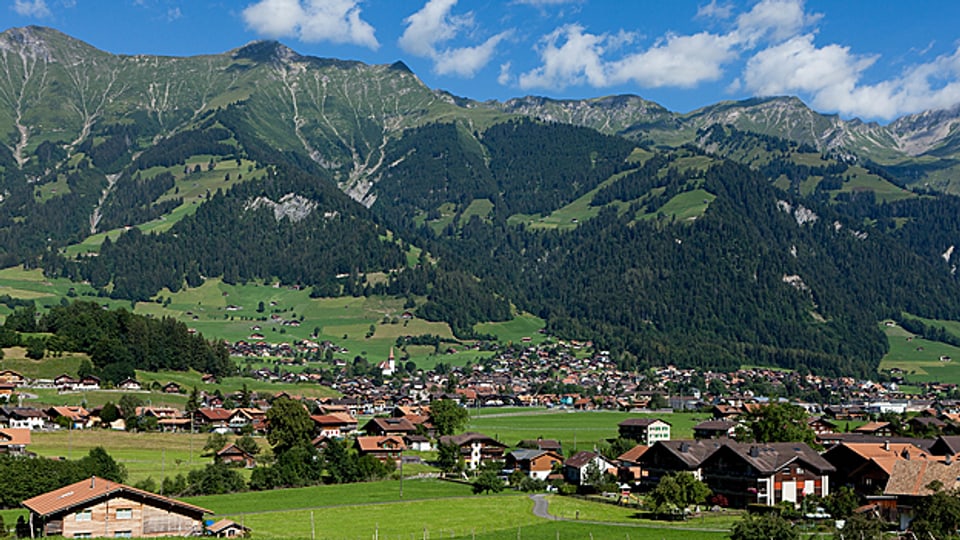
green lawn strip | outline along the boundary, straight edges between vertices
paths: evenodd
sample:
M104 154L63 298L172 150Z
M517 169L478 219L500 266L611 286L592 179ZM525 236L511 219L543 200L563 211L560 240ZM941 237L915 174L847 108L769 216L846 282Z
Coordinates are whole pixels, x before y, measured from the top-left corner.
M566 455L578 450L592 450L597 444L609 439L616 438L618 434L618 423L628 418L659 418L671 423L671 438L676 439L692 438L692 426L711 417L706 413L657 413L645 414L611 411L567 411L561 412L539 408L531 408L529 414L485 415L471 417L467 430L480 432L496 438L509 446L514 446L519 440L543 438L560 440Z
M642 516L643 510L633 506L630 507L573 497L548 496L548 510L551 515L563 519L593 521L627 523L657 528L687 528L720 529L727 530L742 517L742 512L729 510L725 510L718 512L704 512L685 521L664 521L648 519Z
M274 490L269 492L251 492L184 498L185 501L210 509L219 515L285 511L290 511L308 508L382 503L429 499L437 499L468 496L472 492L469 485L432 479L406 479L403 483L403 498L400 497L400 480L390 480L374 482L334 485L324 485L299 488Z
M521 343L524 338L530 338L530 343L535 344L541 343L546 339L546 335L539 333L545 326L545 321L541 318L531 314L523 313L515 316L513 320L504 322L490 323L480 323L474 326L475 331L485 334L492 334L497 335L500 341L506 343Z
M653 213L638 213L635 219L652 219L662 214L680 221L692 221L702 216L716 196L703 189L695 189L695 190L684 192L676 195Z
M78 459L86 455L93 447L102 446L117 461L125 466L128 472L127 483L132 484L151 477L159 483L166 476L172 477L181 473L185 475L191 470L201 468L212 462L212 457L200 456L208 434L166 433L135 433L97 429L82 430L62 430L50 432L33 432L30 450L43 457L64 457L70 459Z
M659 529L655 530L623 526L565 521L549 521L530 526L520 526L503 531L478 532L474 535L464 537L473 540L502 540L506 538L520 538L524 540L581 540L585 539L598 540L637 540L646 539L669 540L719 540L729 538L729 533L708 531L675 529Z
M464 537L476 533L501 532L535 524L539 521L531 512L532 502L524 495L512 495L496 496L473 496L458 498L375 504L364 504L227 516L252 529L254 538L311 538L314 530L317 539L369 538L409 538L412 534L419 538Z

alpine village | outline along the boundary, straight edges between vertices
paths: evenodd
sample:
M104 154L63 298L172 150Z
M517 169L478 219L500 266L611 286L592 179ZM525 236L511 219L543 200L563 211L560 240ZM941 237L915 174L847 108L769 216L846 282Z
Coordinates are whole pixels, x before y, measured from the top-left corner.
M45 26L0 32L0 537L218 537L360 539L631 539L958 538L960 527L960 289L955 248L960 236L960 108L925 112L882 125L819 114L795 97L717 103L683 115L631 94L573 101L532 97L480 102L428 87L402 62L380 65L302 55L275 41L257 41L221 54L185 57L112 55Z

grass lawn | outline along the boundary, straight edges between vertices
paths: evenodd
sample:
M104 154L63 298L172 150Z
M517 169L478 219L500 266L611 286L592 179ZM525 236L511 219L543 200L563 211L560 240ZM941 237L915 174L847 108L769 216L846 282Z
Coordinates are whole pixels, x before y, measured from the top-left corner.
M508 446L512 446L522 439L535 439L539 437L560 440L567 455L574 451L592 449L598 442L617 437L618 431L617 424L627 418L650 417L659 418L670 423L672 427L671 438L675 439L692 438L692 426L710 417L708 413L683 413L641 414L611 411L561 411L538 408L528 408L518 411L495 414L503 411L498 408L496 412L477 415L472 414L467 430L480 432L496 438Z
M652 219L661 214L679 221L692 221L702 216L716 196L703 189L697 189L678 194L668 201L654 213L644 214L638 212L637 219Z
M624 523L628 523L660 528L687 528L728 529L741 518L743 512L730 510L719 512L704 512L700 515L684 521L667 522L648 519L640 517L642 511L634 507L629 507L577 498L552 495L548 497L550 514L555 516L567 519L576 519L577 515L582 520Z
M44 457L64 457L70 459L78 459L86 455L94 447L103 446L112 457L127 468L128 474L127 483L132 484L150 477L159 482L166 476L174 477L179 473L186 475L190 470L201 468L212 462L211 458L200 455L209 434L167 433L134 433L97 429L84 430L64 430L49 432L33 432L30 450Z
M356 505L469 496L471 492L470 486L433 479L408 479L403 482L403 499L400 498L400 484L398 480L336 485L326 485L289 489L274 490L269 492L250 492L234 494L183 498L187 502L208 508L221 515L228 514L253 513L342 505Z

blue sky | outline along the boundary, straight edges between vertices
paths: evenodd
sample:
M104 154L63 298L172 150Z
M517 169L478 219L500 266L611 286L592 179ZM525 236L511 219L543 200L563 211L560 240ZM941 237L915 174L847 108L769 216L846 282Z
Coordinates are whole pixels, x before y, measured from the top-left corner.
M354 59L370 63L405 62L427 85L478 100L538 95L560 98L582 98L624 93L636 94L683 113L718 101L766 95L797 95L817 111L886 122L901 115L960 104L960 2L945 0L910 2L886 0L699 0L0 0L0 26L48 25L111 53L183 56L224 52L256 39L276 39L305 55Z

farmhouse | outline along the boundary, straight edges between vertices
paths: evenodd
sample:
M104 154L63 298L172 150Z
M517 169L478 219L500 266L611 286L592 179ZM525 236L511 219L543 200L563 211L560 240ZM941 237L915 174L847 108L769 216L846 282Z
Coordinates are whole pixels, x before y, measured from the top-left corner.
M563 460L562 456L554 451L531 449L518 449L507 455L504 470L519 470L531 478L542 480L546 480L553 471L554 465L562 464Z
M631 439L643 445L652 445L658 441L665 440L670 440L670 432L671 426L669 423L659 419L643 418L630 418L623 421L618 424L619 436L622 438Z
M215 454L215 461L224 464L240 466L247 468L253 468L256 464L256 460L253 455L232 443L228 443Z
M27 454L26 447L31 443L31 430L23 428L8 428L4 429L0 428L0 454L21 455Z
M26 500L22 503L30 512L29 522L32 529L32 535L60 535L66 538L187 536L202 534L203 529L203 517L209 510L101 478L90 478Z
M455 436L443 436L439 438L439 444L454 444L458 446L465 463L470 470L477 470L483 462L503 460L505 445L494 439L481 433L471 432L466 432Z

